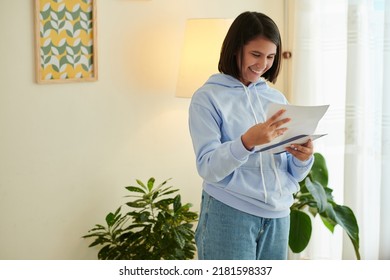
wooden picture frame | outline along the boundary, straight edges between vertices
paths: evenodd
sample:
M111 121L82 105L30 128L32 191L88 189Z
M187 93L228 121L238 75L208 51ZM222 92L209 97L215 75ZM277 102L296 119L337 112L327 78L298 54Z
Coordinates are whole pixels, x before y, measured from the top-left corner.
M97 56L96 0L35 0L35 43L36 77L37 83L58 83L71 82L96 81L98 77Z

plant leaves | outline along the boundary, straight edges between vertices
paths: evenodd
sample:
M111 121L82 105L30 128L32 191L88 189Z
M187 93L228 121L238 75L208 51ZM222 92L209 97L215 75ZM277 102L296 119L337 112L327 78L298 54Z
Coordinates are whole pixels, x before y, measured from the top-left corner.
M152 190L154 185L155 180L156 179L152 177L148 180L147 184L149 192L150 191Z
M145 195L146 191L144 189L134 186L127 186L129 187L125 187L128 191L133 192L144 193Z
M115 216L114 214L110 212L106 217L106 221L108 226L112 226L114 224L115 220Z
M161 183L155 188L158 189L159 189L164 185L170 180L172 179L170 178L168 179L167 179ZM169 188L171 188L170 186Z
M323 187L327 187L328 183L328 171L324 157L319 153L314 153L314 157L315 157L313 165L309 174L312 180L317 182L321 184Z
M289 242L289 246L294 253L299 253L303 251L307 246L311 237L312 228L311 219L307 214L302 211L298 210L291 210L290 217L290 223Z
M127 205L134 208L144 208L149 204L145 202L141 199L142 200L138 200L131 202L126 203L126 205Z
M172 187L163 187L167 181L165 181L157 187L154 186L155 181L153 177L149 179L147 185L138 180L139 186L131 186L125 187L128 191L141 194L137 196L132 195L126 196L135 198L125 204L133 209L128 210L126 214L122 214L122 208L120 207L113 213L110 212L106 217L107 228L98 224L83 238L90 238L94 239L90 246L99 246L102 248L98 253L98 258L106 260L123 260L138 259L142 260L163 259L192 259L196 250L194 238L193 223L198 219L198 214L190 211L191 204L189 203L182 205L180 194L173 197L168 196L178 190L171 190Z
M146 192L148 189L143 182L137 179L136 180L136 181L141 187L145 189Z
M166 198L168 199L163 199L159 201L154 203L154 206L160 209L168 209L169 205L173 203L174 201L174 199L172 198Z
M325 211L327 207L327 196L325 191L322 185L315 181L313 183L308 176L305 181L306 186L309 191L312 195L317 204L318 212L321 213Z
M333 233L336 225L338 224L342 227L349 237L354 247L357 259L360 259L359 246L359 228L355 217L353 211L346 206L341 206L334 202L333 194L333 190L327 186L328 182L328 171L324 157L318 153L314 154L315 159L311 170L305 180L300 182L300 190L294 195L294 202L290 208L291 212L290 238L289 243L291 249L296 253L304 249L307 245L300 245L301 240L299 240L301 231L305 231L300 227L307 227L303 213L299 213L301 209L305 209L308 205L308 211L315 217L318 212L325 226ZM305 242L309 242L311 233L311 221L310 224L310 234L308 238Z
M174 189L170 190L172 188L170 187L168 188L167 188L161 191L161 196L170 194L174 193L178 191L178 189Z
M178 195L174 198L173 204L174 210L174 212L176 212L180 209L182 204L181 203L181 197L182 196Z
M349 207L340 205L334 203L333 208L336 214L336 220L339 225L343 228L349 237L354 247L356 256L357 256L357 259L360 259L359 246L359 229L357 221L353 212Z
M178 231L174 230L173 231L173 235L174 233L175 240L181 249L184 248L186 240L185 239Z

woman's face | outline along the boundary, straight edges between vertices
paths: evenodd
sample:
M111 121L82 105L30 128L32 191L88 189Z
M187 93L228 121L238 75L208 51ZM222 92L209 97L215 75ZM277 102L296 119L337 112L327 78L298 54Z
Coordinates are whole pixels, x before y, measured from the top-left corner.
M277 50L277 46L269 40L262 37L257 37L244 45L242 51L243 55L242 57L243 61L241 62L240 55L237 55L237 59L238 67L240 70L240 81L247 86L251 83L255 82L267 71L272 67Z

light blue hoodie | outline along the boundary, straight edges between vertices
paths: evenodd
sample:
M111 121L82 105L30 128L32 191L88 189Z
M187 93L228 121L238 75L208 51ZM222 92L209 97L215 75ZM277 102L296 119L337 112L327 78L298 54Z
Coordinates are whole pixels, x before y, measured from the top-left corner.
M303 180L310 170L313 163L313 157L305 162L300 161L287 152L275 155L267 153L256 153L248 150L242 145L241 137L248 129L257 123L265 122L264 117L269 102L286 104L287 100L280 92L269 87L263 79L251 84L247 87L238 80L228 75L222 74L215 74L199 89L195 93L192 98L189 111L189 126L196 158L197 169L199 174L203 179L203 190L216 199L232 207L247 213L266 218L278 218L287 216L290 212L290 207L293 202L293 193L299 190L299 181Z

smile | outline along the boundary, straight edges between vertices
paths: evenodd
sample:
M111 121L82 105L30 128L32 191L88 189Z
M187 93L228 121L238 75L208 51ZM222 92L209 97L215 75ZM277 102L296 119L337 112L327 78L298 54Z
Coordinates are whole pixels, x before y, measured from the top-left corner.
M263 71L258 70L260 71L258 71L251 68L249 68L251 71L257 74L262 74Z

